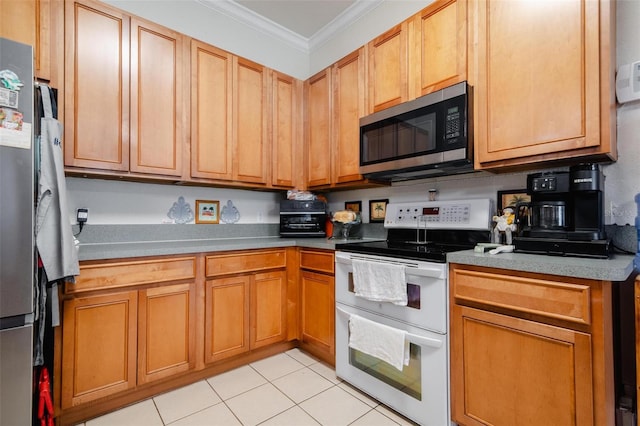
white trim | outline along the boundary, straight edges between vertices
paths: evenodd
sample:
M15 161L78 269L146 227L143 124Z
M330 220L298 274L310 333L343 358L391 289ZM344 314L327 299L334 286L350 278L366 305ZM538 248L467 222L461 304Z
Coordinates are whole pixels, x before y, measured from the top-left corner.
M296 49L307 54L321 46L334 36L338 32L344 30L359 19L379 6L385 0L357 0L329 23L319 30L310 38L302 36L232 0L194 0L197 2L243 24L256 29L291 46Z
M194 0L197 2L231 18L245 25L249 26L286 43L304 53L309 53L309 40L263 16L231 0Z
M309 40L308 44L309 46L308 51L312 52L321 46L338 33L344 30L358 20L382 4L386 0L356 0L353 4L330 22L315 33Z

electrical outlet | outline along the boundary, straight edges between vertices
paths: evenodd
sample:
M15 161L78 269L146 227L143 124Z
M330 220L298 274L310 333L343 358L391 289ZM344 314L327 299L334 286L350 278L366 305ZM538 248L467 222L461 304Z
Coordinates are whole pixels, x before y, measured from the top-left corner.
M87 208L80 208L78 209L77 210L77 221L79 224L83 224L88 221L88 212L89 212Z
M264 215L262 211L259 211L257 214L257 223L263 223L264 221Z

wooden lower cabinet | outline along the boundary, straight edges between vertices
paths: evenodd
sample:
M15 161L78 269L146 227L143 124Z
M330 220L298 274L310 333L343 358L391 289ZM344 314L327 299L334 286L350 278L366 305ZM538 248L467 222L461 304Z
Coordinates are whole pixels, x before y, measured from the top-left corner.
M453 366L463 366L463 371L457 371L453 393L463 399L463 404L456 404L456 418L461 424L474 425L593 425L592 377L591 372L591 338L588 334L470 308L455 306L453 316L458 328L458 339L452 351Z
M481 267L450 264L451 327L451 394L452 420L461 425L614 425L613 348L611 282L557 276Z
M205 314L205 362L209 363L249 351L249 298L250 276L237 276L206 281Z
M301 309L302 313L301 318L302 341L334 357L335 357L335 309L334 286L334 277L307 271L301 271Z
M209 363L234 356L250 350L286 340L287 298L287 283L285 271L270 272L229 277L206 281L205 362Z
M62 295L62 324L56 331L54 370L54 398L58 424L77 424L87 419L152 396L294 347L298 336L298 248L247 250L191 255L88 261L80 264L80 274L74 283L66 283Z
M285 340L287 336L287 276L285 271L270 272L255 274L252 278L250 304L250 348L254 349Z
M205 268L207 277L205 303L205 362L209 363L283 341L287 339L287 300L288 283L286 270L287 256L285 248L274 250L257 250L230 252L206 256Z
M185 283L140 290L138 297L139 304L138 311L138 384L142 384L191 370L195 367L196 293L196 283Z
M61 400L62 408L68 408L133 388L136 384L137 318L137 291L124 291L106 295L81 297L64 301L63 328L62 396Z
M300 293L301 315L300 322L302 347L330 364L335 365L335 290L334 267L334 253L329 251L303 250L300 255Z

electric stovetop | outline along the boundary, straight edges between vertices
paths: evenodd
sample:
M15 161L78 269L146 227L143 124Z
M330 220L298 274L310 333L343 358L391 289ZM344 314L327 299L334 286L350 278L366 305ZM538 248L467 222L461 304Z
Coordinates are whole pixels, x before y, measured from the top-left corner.
M479 242L490 242L492 201L488 199L468 199L464 200L420 201L413 202L391 203L387 205L384 226L387 231L386 241L368 241L340 244L336 245L336 250L405 259L413 259L443 263L446 262L446 254L450 252L471 249Z
M446 262L446 254L450 252L472 249L478 242L490 242L490 235L489 231L429 230L426 242L418 242L416 230L403 230L389 229L386 241L371 241L336 244L336 250L404 259L412 259L442 263Z

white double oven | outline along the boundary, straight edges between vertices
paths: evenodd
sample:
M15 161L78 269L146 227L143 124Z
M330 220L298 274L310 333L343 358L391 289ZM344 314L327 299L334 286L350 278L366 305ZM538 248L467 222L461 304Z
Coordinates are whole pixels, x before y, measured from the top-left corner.
M390 407L422 425L449 425L448 335L447 264L389 258L372 255L343 252L336 252L336 371L338 376ZM410 350L410 362L401 371L383 361L348 347L349 337L349 318L353 313L372 321L406 331ZM400 306L390 303L371 301L355 296L353 288L353 274L352 259L394 263L404 265L406 278L408 302L407 306Z
M391 408L422 425L429 426L455 425L450 418L448 269L445 259L448 252L473 248L477 242L488 242L490 238L492 202L487 199L401 203L392 203L387 206L385 225L387 232L387 241L367 242L337 245L335 257L336 343L336 371L338 376ZM384 361L349 347L349 322L352 314L405 332L405 340L409 342L410 361L401 371ZM354 294L353 261L396 264L404 267L408 304L404 306L386 302L372 301Z

